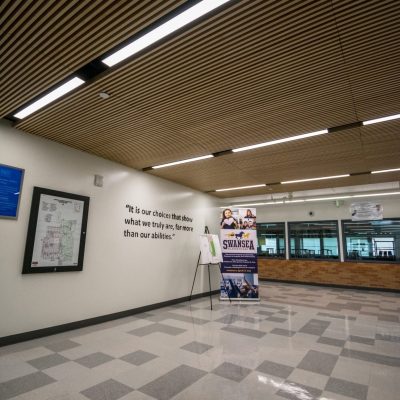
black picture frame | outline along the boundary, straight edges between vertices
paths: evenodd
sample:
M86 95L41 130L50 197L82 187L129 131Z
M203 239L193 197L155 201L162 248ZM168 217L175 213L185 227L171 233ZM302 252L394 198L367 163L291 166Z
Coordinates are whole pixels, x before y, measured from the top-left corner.
M82 271L83 265L89 205L90 197L38 187L34 187L33 192L23 266L22 274L57 272Z

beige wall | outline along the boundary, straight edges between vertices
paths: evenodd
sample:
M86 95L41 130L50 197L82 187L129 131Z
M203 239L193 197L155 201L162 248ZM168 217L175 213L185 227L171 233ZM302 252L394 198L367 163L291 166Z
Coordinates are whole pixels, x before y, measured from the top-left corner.
M204 226L208 225L211 231L216 232L218 228L218 210L215 198L174 183L161 179L50 141L29 135L12 128L4 122L0 122L0 163L25 168L25 174L18 220L0 219L0 337L11 335L113 313L182 297L189 295L199 252L199 234L204 232ZM21 275L33 186L41 187L89 196L90 200L85 257L83 271L75 272ZM125 204L133 204L143 208L179 213L194 217L193 232L176 232L175 240L148 240L123 237L124 218L129 216ZM208 292L208 277L200 272L194 292ZM95 173L104 176L104 188L95 187L93 183ZM214 290L219 287L219 274L213 269Z

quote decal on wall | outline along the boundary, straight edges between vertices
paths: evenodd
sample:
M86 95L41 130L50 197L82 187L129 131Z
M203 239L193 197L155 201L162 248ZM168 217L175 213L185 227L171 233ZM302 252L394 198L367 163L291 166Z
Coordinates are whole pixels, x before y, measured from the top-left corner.
M126 204L126 209L129 214L124 220L126 228L124 230L124 237L144 239L154 239L171 240L176 237L176 232L193 232L193 218L183 214L179 214L158 210L144 209L130 204Z

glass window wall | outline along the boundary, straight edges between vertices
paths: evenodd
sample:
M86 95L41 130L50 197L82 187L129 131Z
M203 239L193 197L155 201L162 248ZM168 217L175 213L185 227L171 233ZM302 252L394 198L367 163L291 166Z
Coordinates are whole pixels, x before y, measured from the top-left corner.
M257 223L257 233L258 243L257 252L259 256L271 257L276 258L285 258L285 225L282 221L282 223Z
M373 221L342 221L343 242L345 251L345 260L348 261L356 260L361 261L387 262L400 262L400 219L384 219Z
M336 221L318 221L312 222L289 222L288 226L289 228L290 258L326 259L339 259L338 236L338 225Z

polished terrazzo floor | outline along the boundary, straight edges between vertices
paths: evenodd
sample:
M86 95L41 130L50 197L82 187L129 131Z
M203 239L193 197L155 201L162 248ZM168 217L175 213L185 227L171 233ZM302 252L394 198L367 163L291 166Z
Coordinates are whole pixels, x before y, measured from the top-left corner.
M261 302L257 304L229 304L214 298L214 310L210 312L209 299L205 298L94 326L15 345L0 348L0 400L97 400L242 399L297 399L302 400L323 399L398 400L400 391L400 296L396 294L267 283L261 287Z

